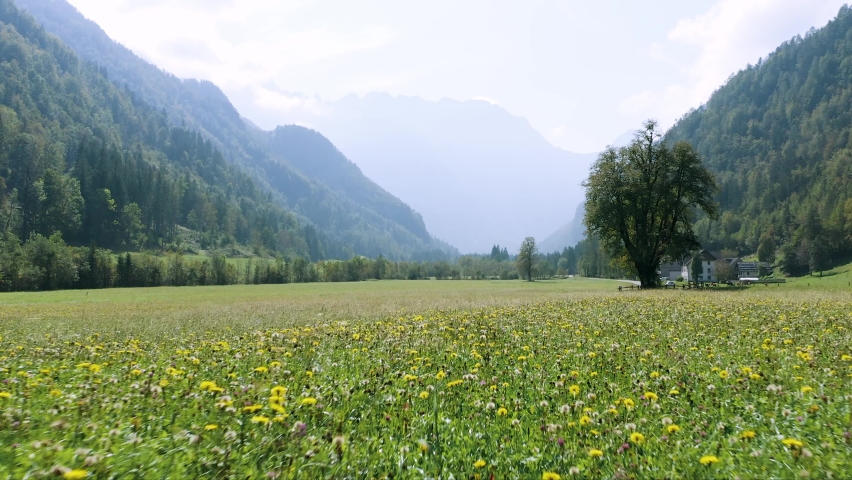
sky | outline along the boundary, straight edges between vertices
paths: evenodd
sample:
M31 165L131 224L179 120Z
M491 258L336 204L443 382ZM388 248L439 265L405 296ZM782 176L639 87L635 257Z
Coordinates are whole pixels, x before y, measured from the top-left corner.
M785 40L822 26L836 15L844 0L596 0L592 1L502 0L432 0L428 2L380 0L69 0L83 14L100 25L111 37L154 64L182 78L208 79L221 87L242 114L265 129L321 114L325 105L353 93L359 95L376 92L419 97L433 102L443 98L488 100L525 119L554 145L575 152L598 152L627 131L638 129L645 119L654 118L667 128L691 108L699 107L732 74L766 56Z

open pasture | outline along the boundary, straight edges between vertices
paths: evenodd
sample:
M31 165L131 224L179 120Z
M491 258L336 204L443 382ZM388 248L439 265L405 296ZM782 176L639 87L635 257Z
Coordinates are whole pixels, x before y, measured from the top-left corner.
M410 282L125 290L1 295L0 306L0 478L49 476L105 478L439 478L684 478L844 478L852 468L852 311L849 293L774 287L725 292L618 292L613 281L573 280L548 282Z

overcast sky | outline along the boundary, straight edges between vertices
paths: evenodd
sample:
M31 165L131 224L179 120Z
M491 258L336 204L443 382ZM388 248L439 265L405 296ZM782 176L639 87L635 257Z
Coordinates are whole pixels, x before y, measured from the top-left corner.
M257 104L282 112L278 123L298 123L301 112L321 113L323 101L333 101L351 93L385 92L426 98L485 99L524 117L555 145L575 152L597 152L627 130L639 128L643 119L656 117L666 128L690 108L698 106L733 73L772 51L782 42L824 24L836 15L844 0L596 0L592 1L480 0L381 1L377 0L68 0L86 16L99 24L110 36L158 66L179 76L208 79L220 86L241 112L251 112ZM261 120L261 127L274 128L268 119Z

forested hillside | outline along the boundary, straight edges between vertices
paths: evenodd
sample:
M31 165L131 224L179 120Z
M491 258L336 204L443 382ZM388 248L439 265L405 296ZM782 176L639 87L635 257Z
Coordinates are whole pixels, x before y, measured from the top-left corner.
M198 133L170 126L169 118L110 82L101 68L78 59L72 51L42 29L30 16L18 10L10 0L0 0L0 236L0 283L9 288L59 287L52 275L65 268L59 263L72 261L65 243L123 250L172 247L180 249L180 241L190 239L205 248L223 248L240 244L252 247L256 252L295 255L318 260L328 251L340 251L343 247L325 239L311 227L302 228L296 218L273 202L271 196L258 189L250 177L225 160L222 154Z
M110 39L96 24L86 19L65 0L16 0L19 5L34 16L38 22L68 45L82 58L103 67L110 80L129 89L154 108L165 112L173 123L198 132L220 150L225 158L246 168L259 187L272 193L276 201L289 209L304 223L312 223L340 248L325 251L326 256L345 258L355 254L374 256L381 254L391 258L442 258L455 251L451 247L430 237L420 216L409 207L355 170L340 162L334 163L334 168L343 168L343 172L335 178L343 183L344 188L326 183L326 177L316 175L316 170L301 170L297 164L306 165L281 155L282 151L296 152L308 159L327 156L327 146L308 135L288 136L286 141L295 143L282 146L279 141L272 150L268 137L252 130L218 87L208 81L182 80L161 70Z
M728 83L714 93L706 105L685 115L668 133L668 140L685 140L693 144L703 157L707 166L717 173L721 189L718 197L723 214L718 222L700 218L696 227L707 248L738 250L743 253L758 252L762 260L771 260L779 248L779 261L786 272L797 274L823 270L852 254L852 88L852 10L844 6L836 18L825 27L788 41L766 58L731 77Z

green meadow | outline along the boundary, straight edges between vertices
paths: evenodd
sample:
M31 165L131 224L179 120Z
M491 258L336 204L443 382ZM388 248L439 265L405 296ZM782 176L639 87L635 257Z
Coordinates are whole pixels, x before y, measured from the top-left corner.
M85 478L796 478L810 475L843 477L852 467L852 314L850 290L843 285L846 270L832 275L746 289L619 291L622 282L582 278L546 281L403 281L99 290L1 294L0 304L0 478L60 477Z

